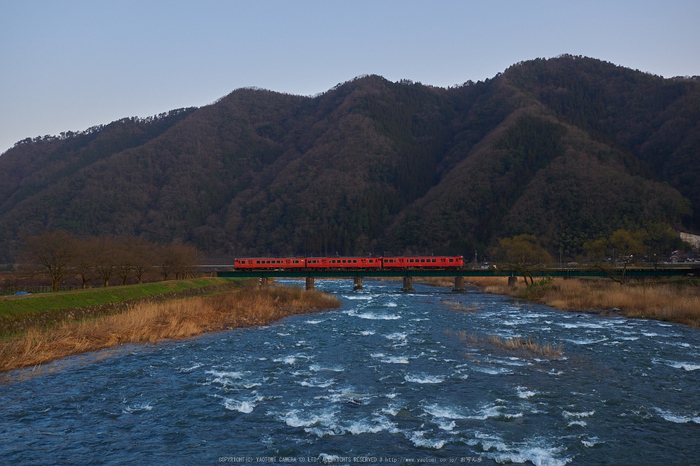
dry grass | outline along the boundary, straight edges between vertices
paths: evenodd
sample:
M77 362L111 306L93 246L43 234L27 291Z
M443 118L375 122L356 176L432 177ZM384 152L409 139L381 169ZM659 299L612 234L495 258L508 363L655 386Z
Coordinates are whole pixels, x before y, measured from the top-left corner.
M596 309L604 313L614 309L629 317L646 318L677 322L700 328L700 286L680 286L664 283L631 284L623 286L608 280L555 279L552 286L534 296L528 296L528 291L521 280L515 288L508 287L506 277L469 279L470 281L482 287L485 292L508 295L520 298L533 298L538 302L563 310L579 310Z
M453 310L457 311L470 313L477 312L478 312L478 307L472 307L470 308L461 303L455 302L456 301L445 300L441 300L442 303L446 305Z
M79 322L65 322L50 329L31 329L27 333L0 340L0 372L46 363L68 356L117 346L126 343L154 343L166 339L183 339L205 333L256 325L264 325L290 315L311 312L322 309L337 308L340 304L337 299L317 291L304 291L300 289L271 287L260 289L241 289L219 295L156 303L148 303L136 306L123 313Z
M509 290L508 283L508 277L470 277L466 280L470 283L479 286L484 292L496 294L509 294L505 292ZM524 286L524 281L521 285Z
M481 339L474 333L468 335L463 331L446 331L446 333L456 336L462 342L471 346L484 345L490 345L501 350L526 352L538 356L549 358L556 358L562 355L562 349L561 345L555 346L549 343L540 344L530 338L524 339L517 337L504 340L497 336L491 335Z
M438 287L453 287L455 284L455 277L427 277L423 278L418 278L414 281L431 286Z
M536 355L547 357L556 357L561 356L562 352L561 345L557 347L549 343L540 344L531 339L511 338L504 340L497 336L489 336L488 341L495 346L499 348L511 351L519 350L523 350Z

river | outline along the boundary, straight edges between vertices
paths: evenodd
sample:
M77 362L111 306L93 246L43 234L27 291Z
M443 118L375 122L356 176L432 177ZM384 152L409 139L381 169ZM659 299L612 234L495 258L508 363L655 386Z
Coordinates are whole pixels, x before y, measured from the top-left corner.
M339 310L292 317L265 327L229 331L184 341L123 347L94 363L77 357L62 370L3 385L0 395L0 457L5 464L141 464L282 463L521 463L541 465L578 464L693 464L700 458L700 331L681 325L557 310L503 296L485 294L473 289L463 293L416 284L416 293L400 293L400 282L365 281L364 291L352 292L352 280L316 280L316 288L336 295L343 303ZM561 348L561 355L546 355L494 345L492 337L529 339Z

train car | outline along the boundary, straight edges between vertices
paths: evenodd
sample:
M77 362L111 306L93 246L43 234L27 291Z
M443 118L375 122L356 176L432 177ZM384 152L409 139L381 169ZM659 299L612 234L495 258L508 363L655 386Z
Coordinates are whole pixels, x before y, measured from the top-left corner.
M338 257L334 258L306 258L306 267L310 269L377 269L381 268L382 264L381 258L373 257Z
M247 258L243 259L234 259L234 266L235 270L260 270L291 269L304 269L306 266L306 259L302 258Z
M422 268L435 269L462 268L464 264L463 256L440 256L434 257L383 257L383 268Z

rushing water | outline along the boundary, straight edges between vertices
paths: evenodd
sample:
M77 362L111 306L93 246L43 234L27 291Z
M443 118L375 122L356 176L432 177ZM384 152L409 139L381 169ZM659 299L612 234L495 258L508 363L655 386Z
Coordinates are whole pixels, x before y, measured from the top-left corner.
M316 281L317 288L336 294L344 302L340 310L292 317L267 327L230 331L186 341L131 347L98 362L71 365L66 369L0 387L0 457L4 464L72 463L203 464L223 462L337 462L386 461L564 464L690 464L698 461L700 450L700 332L680 325L561 311L475 291L460 294L416 284L417 293L399 293L400 282L366 281L363 292L350 292L351 281ZM500 348L489 342L488 336L529 338L563 348L559 358ZM454 311L455 303L476 312Z

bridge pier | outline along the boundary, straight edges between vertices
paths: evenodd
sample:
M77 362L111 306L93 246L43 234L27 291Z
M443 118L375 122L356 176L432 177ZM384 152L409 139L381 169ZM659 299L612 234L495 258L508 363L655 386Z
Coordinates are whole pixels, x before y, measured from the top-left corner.
M363 290L363 278L361 277L356 277L354 278L353 287L353 291Z
M267 277L261 277L260 282L260 286L263 287L267 287L269 284L269 278Z
M463 276L456 276L455 279L455 283L453 291L457 292L462 291L466 291L466 287Z
M512 277L508 277L508 286L513 287L515 287L517 284L517 277L511 276Z
M314 278L312 277L306 277L306 288L304 288L308 291L309 290L314 290Z
M413 277L407 276L406 275L403 279L403 284L402 291L407 292L413 292L415 291L412 284L413 280Z

